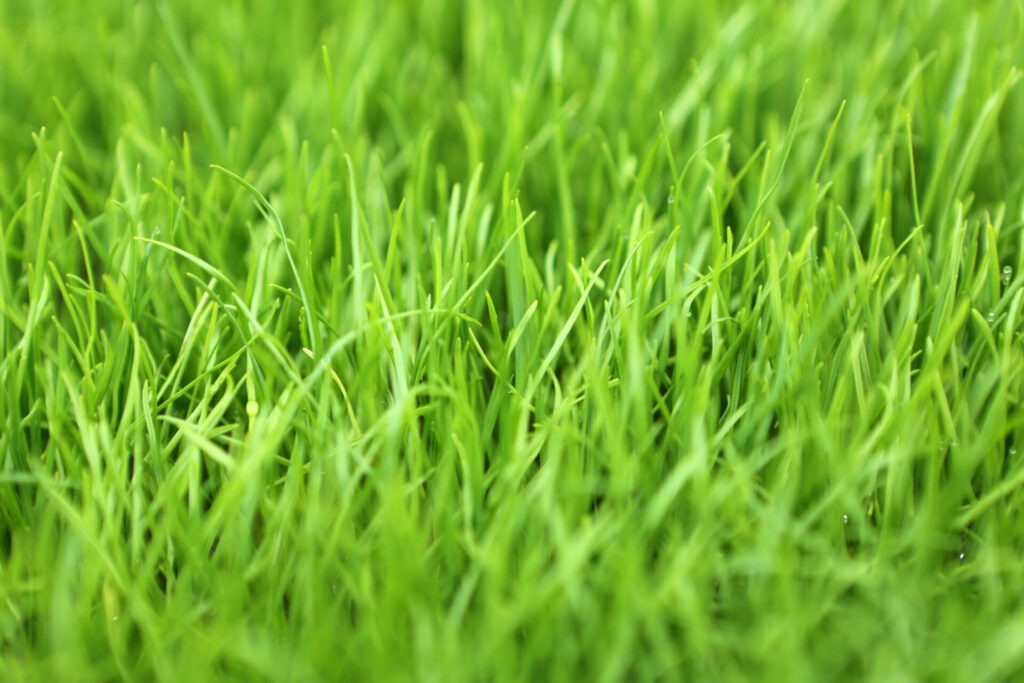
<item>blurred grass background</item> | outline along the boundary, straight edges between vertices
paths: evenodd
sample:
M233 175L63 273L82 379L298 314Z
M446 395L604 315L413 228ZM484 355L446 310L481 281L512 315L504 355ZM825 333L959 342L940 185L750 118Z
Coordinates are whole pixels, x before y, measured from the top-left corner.
M652 1L288 3L102 2L0 2L0 676L10 680L1014 680L1024 664L1020 509L1022 232L1024 217L1024 97L1019 86L1024 18L1021 2L656 2Z

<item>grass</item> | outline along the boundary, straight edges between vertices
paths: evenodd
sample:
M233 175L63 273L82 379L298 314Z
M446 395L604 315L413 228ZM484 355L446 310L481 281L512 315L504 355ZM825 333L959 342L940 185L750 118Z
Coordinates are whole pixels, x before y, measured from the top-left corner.
M1003 681L1024 675L1024 323L1024 7L1018 2L767 0L659 3L640 0L350 2L331 13L316 3L102 2L0 2L0 564L0 679L13 681L188 680L758 680Z

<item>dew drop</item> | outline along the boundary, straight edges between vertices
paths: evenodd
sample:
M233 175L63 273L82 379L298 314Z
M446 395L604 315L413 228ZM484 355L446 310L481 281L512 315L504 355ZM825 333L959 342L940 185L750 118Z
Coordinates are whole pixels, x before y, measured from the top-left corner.
M996 315L995 311L990 311L987 316L987 319L989 323L994 323L996 319Z
M1009 455L1014 456L1017 454L1017 449L1014 447L1010 447L1008 453Z
M966 553L962 551L959 555L959 558L961 562L964 561Z
M667 199L667 203L671 205L672 204L674 203L675 199L674 193L675 192L671 191L670 192Z
M1009 284L1013 274L1013 269L1010 265L1005 265L1002 270L1002 281L1004 285Z
M843 517L843 521L844 525L846 525L850 522L849 521L848 515L844 514Z

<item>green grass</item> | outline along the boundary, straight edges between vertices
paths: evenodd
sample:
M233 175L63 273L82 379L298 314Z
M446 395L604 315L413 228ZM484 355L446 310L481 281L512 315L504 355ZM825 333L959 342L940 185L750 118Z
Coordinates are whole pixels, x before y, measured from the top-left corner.
M1024 5L1016 1L760 0L668 3L648 0L347 2L331 13L313 2L17 2L0 1L0 676L3 681L704 680L1004 681L1024 676L1024 316Z

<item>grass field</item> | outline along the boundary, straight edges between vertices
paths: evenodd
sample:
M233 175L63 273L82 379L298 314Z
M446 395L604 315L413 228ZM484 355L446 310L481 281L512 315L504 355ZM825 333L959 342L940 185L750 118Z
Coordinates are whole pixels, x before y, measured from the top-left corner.
M1024 4L1011 0L465 1L294 3L0 1L0 681L556 681L1000 681L1024 678L1024 394Z

